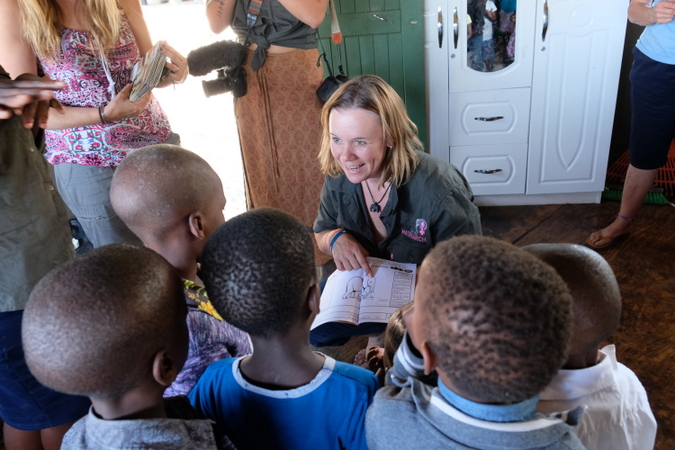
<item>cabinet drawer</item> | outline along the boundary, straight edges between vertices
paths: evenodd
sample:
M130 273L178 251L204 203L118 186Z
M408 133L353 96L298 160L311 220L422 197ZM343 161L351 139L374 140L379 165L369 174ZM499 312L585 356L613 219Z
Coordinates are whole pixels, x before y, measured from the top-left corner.
M459 169L469 182L475 195L516 194L525 194L527 154L527 144L506 144L504 145L450 147L450 162Z
M530 88L453 93L449 97L449 146L505 144L518 144L527 143L528 139L530 108Z

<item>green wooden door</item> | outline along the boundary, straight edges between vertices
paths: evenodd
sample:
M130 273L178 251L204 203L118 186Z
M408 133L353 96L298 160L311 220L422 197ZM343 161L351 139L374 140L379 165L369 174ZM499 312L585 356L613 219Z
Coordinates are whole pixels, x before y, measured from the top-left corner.
M386 80L399 94L404 100L409 116L418 127L420 139L425 143L427 134L426 125L423 15L423 0L334 0L343 38L342 49L343 67L348 78L363 74L374 74ZM339 61L336 47L330 40L330 7L328 13L319 30L320 37L334 72L337 72Z

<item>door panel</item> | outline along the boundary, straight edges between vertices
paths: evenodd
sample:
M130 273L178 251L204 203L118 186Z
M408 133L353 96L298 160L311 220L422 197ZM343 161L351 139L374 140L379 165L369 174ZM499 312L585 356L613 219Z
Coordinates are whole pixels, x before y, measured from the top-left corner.
M420 139L426 143L426 120L423 41L423 2L407 0L334 0L343 37L342 52L342 64L347 76L352 77L363 74L373 74L381 77L397 91L404 101L410 118L418 127ZM334 72L338 72L339 58L337 49L330 39L330 8L327 16L319 30L319 35Z
M543 19L543 3L548 3L549 27L544 40L543 20L537 22L537 51L535 55L530 136L530 160L528 172L528 194L601 191L604 185L605 169L611 137L613 112L615 107L625 28L625 5L619 5L613 0L598 0L591 3L581 0L555 1L541 2L537 17Z

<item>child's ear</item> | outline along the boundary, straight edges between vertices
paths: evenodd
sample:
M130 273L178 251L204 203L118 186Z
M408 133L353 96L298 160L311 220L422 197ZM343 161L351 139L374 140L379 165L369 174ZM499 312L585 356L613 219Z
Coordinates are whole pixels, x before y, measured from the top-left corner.
M424 371L425 375L431 374L437 367L437 358L435 354L431 349L426 341L424 341L420 349L417 350L421 353L424 363Z
M153 361L153 377L160 385L168 387L170 385L175 381L179 372L177 369L175 362L173 358L166 349L158 351Z
M204 239L205 237L204 229L201 212L195 211L189 215L189 225L191 234L199 239Z
M315 316L319 314L320 310L320 301L321 293L318 284L314 283L308 290L307 295L307 300L309 309L311 313Z

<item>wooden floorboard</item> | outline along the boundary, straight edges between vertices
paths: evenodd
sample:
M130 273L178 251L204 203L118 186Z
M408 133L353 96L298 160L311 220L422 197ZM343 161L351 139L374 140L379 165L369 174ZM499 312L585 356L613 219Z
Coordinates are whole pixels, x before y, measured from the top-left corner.
M618 360L633 370L645 386L658 424L656 450L675 450L675 305L675 262L675 208L668 206L652 206L644 206L628 238L601 252L614 270L622 292L623 306L621 324L610 340L617 346ZM618 212L618 202L608 202L598 205L565 205L494 207L481 208L484 234L506 240L520 246L536 243L564 242L582 244L589 234L611 222Z

